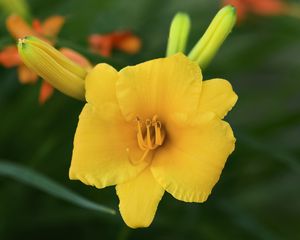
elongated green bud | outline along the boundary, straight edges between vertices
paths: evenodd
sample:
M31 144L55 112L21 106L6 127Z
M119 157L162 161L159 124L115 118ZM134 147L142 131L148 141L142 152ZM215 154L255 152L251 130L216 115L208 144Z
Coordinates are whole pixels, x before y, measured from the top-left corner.
M84 80L87 73L85 69L73 62L53 47L47 43L35 37L30 36L19 40L18 47L18 51L21 58L27 67L36 73L58 90L67 95L80 100L85 100L85 95Z
M206 67L211 61L219 49L222 44L230 33L236 22L236 10L233 6L229 5L220 10L215 17L208 28L205 33L191 51L188 56L192 60L198 63L202 69Z
M179 52L185 52L186 45L188 38L190 30L190 19L188 15L184 13L183 13L178 12L175 16L171 24L169 35L167 50L167 51L166 55L169 56L173 54L175 54Z

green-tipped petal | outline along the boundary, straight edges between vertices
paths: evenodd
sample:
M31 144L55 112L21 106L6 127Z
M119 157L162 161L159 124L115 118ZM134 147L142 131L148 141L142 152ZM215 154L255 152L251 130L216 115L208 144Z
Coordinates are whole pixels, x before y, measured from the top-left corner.
M180 52L184 53L185 51L186 45L188 38L190 30L190 19L188 15L189 14L181 13L177 13L174 18L171 24L169 35L167 50L167 51L166 55L169 56L176 53Z
M81 100L85 100L85 94L84 81L87 71L83 68L70 60L57 50L45 42L35 37L30 36L19 40L18 47L19 54L21 58L25 65L40 76L47 81L54 87L63 93L74 98Z
M229 5L220 10L215 17L208 28L205 33L191 51L188 56L192 60L198 63L202 69L206 67L211 61L231 31L234 26L236 22L236 10L233 6Z

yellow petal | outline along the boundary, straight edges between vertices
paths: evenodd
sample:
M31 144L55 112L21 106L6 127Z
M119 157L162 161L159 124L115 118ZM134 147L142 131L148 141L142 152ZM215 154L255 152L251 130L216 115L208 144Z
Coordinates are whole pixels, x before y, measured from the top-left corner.
M73 155L70 171L70 179L78 179L87 184L95 186L99 188L120 183L134 177L142 171L149 163L151 155L143 161L137 164L138 160L143 156L143 152L137 147L136 133L134 124L126 122L123 117L116 101L115 90L115 84L117 73L113 68L106 64L99 64L89 73L86 79L86 94L87 102L81 114L75 136Z
M164 193L164 189L155 181L149 168L148 168L135 178L127 182L122 184L118 184L116 188L117 192L120 202L119 207L121 215L126 224L131 228L148 227L153 220L158 204L162 197Z
M6 21L6 26L11 35L16 39L21 38L23 38L30 35L31 36L36 36L37 34L22 18L16 15L12 15L8 17Z
M169 113L178 112L191 112L196 111L199 100L201 90L202 78L201 72L198 66L181 53L168 57L149 61L135 66L127 67L121 70L119 79L117 80L116 91L121 110L124 116L127 120L131 120L138 116L144 118L150 118L156 115L166 121Z
M75 136L72 160L69 175L70 179L75 180L79 180L88 185L92 185L100 188L121 183L138 175L149 163L149 158L136 165L136 159L140 159L143 153L138 147L136 141L136 136L134 128L123 120L117 105L107 103L97 109L91 104L87 103L84 108L81 114Z
M228 81L221 79L213 79L211 80L203 81L202 90L200 100L199 111L202 112L213 112L217 114L221 119L225 117L227 113L229 111L230 111L235 104L238 98L238 97L233 90L231 85Z
M116 93L116 83L118 76L118 72L114 68L107 64L98 64L90 71L86 78L85 82L86 94L86 98L87 102L92 103L96 107L100 107L106 102L112 102L117 104Z
M210 194L213 187L217 182L229 154L233 151L234 147L235 139L229 124L217 118L213 113L209 113L208 116L200 116L188 124L182 123L173 124L173 129L169 132L168 139L164 146L158 149L151 165L151 170L155 178L165 190L172 194L177 199L188 202L204 202Z
M42 26L43 32L43 33L45 36L54 37L59 33L63 25L65 20L64 17L60 16L53 16L48 18L44 21L44 22Z

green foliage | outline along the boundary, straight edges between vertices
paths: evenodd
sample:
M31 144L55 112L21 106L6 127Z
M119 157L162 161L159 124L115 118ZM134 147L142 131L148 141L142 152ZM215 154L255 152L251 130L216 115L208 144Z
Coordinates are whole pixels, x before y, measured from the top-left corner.
M5 161L0 160L0 175L5 177L9 177L15 180L23 183L43 191L48 194L58 198L60 198L82 207L92 210L99 211L104 213L115 214L115 210L100 205L90 201L73 192L57 183L42 175L32 170L22 166Z
M0 239L79 239L154 239L158 240L201 239L299 239L300 192L299 188L300 174L300 152L299 147L300 125L300 63L299 59L300 45L300 37L299 18L281 16L277 17L252 17L235 28L215 58L203 74L205 79L220 77L230 80L239 97L239 102L227 118L236 133L237 141L236 150L228 160L220 180L205 204L188 204L177 201L166 193L160 204L156 217L151 227L147 229L131 230L125 227L120 217L84 209L64 201L60 201L48 194L20 184L20 176L12 178L0 177ZM119 69L126 66L165 55L170 22L177 11L187 12L191 18L191 33L187 48L190 49L198 40L219 8L219 1L201 0L174 1L146 0L133 1L125 0L71 0L67 1L55 0L30 0L29 4L33 16L43 19L54 14L62 14L68 18L59 38L58 45L74 48L84 54L93 62L107 62ZM72 142L82 104L57 92L45 105L40 106L37 101L40 84L34 85L19 85L15 69L0 68L0 158L9 159L11 164L19 164L35 171L39 177L46 175L68 189L96 202L113 209L117 209L118 203L114 188L99 190L68 179L68 172L72 150ZM139 54L132 56L117 52L107 59L88 53L86 38L89 34L110 32L121 29L131 29L143 39L143 48ZM4 27L4 18L1 17L0 48L11 41Z

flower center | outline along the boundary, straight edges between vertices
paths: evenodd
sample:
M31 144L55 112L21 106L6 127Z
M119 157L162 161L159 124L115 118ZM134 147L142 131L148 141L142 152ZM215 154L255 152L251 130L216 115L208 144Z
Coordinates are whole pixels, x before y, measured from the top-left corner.
M138 117L136 117L137 127L137 140L139 148L144 151L144 153L138 161L133 162L131 158L129 158L130 162L135 165L141 162L146 158L150 151L155 149L162 145L164 141L165 137L165 132L161 123L158 119L157 115L156 115L151 119L147 119L144 121L142 120ZM128 154L129 153L129 149L127 149Z
M165 132L163 131L161 122L157 120L157 115L155 115L152 119L152 120L148 119L144 122L137 117L136 119L137 123L137 137L139 148L145 151L148 150L153 150L162 145L165 137Z

